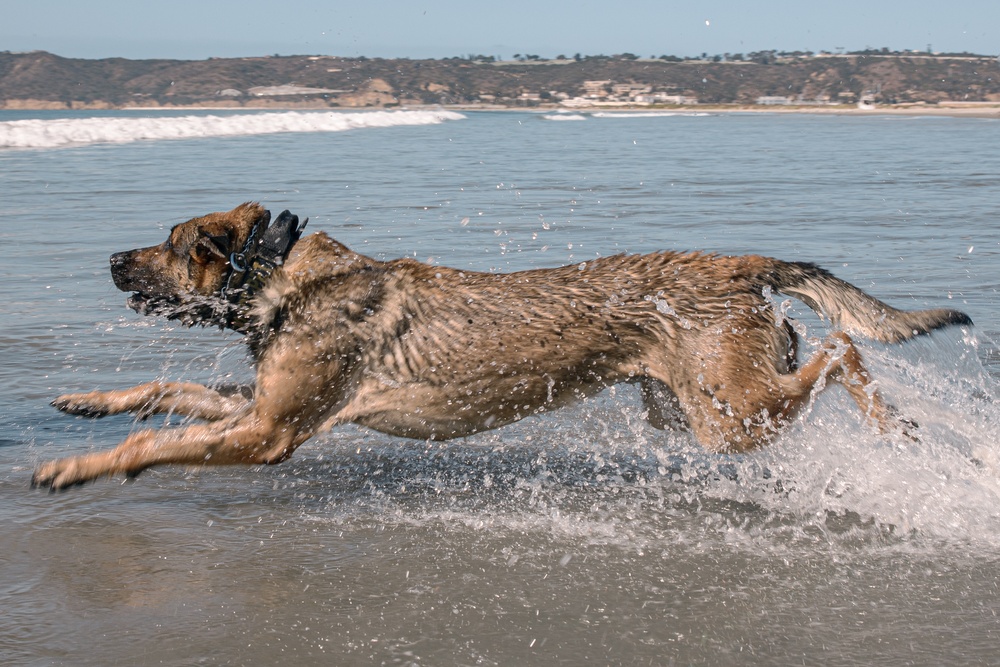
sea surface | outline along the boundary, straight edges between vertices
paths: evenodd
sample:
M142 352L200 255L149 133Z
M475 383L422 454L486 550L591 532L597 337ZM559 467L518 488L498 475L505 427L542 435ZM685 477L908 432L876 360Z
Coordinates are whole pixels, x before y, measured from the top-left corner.
M463 112L416 110L372 113L134 111L0 114L0 665L53 665L898 665L997 664L1000 644L1000 319L1000 121L983 119L859 116ZM250 200L292 211L360 253L490 271L557 266L615 253L695 249L815 262L900 308L961 308L976 321L897 346L862 343L861 350L887 398L919 426L919 441L873 433L840 387L824 392L770 448L744 456L708 455L687 434L656 431L645 425L636 391L623 385L578 406L463 440L427 444L346 426L306 443L289 462L271 468L152 469L133 481L107 479L57 495L28 488L33 467L41 461L111 447L140 426L124 415L96 420L61 415L48 404L60 392L127 386L154 378L247 381L253 373L237 336L137 316L112 284L107 263L111 252L159 243L173 224ZM814 340L827 330L803 305L791 305Z

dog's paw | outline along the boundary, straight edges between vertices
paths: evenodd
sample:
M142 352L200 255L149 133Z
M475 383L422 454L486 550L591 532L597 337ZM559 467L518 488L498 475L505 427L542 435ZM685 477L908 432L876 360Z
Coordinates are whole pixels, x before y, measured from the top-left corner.
M919 431L919 424L914 420L903 417L898 417L898 427L902 435L915 442L920 442Z
M51 405L62 412L73 415L95 418L103 417L112 413L105 404L101 401L97 392L76 394L66 394L58 397L52 401Z
M81 485L91 480L92 476L85 475L83 469L76 458L69 458L48 462L39 466L32 475L31 488L47 488L52 491L64 490L72 486Z
M895 430L901 435L915 442L920 442L919 431L919 423L913 419L907 417L897 411L893 414Z

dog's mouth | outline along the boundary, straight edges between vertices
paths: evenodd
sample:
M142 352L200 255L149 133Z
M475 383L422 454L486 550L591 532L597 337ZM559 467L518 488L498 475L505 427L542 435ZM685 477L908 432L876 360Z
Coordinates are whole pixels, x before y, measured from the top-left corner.
M165 315L169 317L172 312L176 310L183 305L183 300L176 296L157 296L145 294L141 292L135 292L126 299L126 305L139 314L144 316L153 315Z
M147 315L154 314L150 304L155 302L154 298L136 291L126 299L126 305L140 315Z
M200 295L170 296L158 296L135 292L126 299L126 305L139 314L146 316L152 315L165 317L171 320L176 320L188 326L198 325L207 326L225 326L232 321L237 307L230 302L215 296L208 297Z

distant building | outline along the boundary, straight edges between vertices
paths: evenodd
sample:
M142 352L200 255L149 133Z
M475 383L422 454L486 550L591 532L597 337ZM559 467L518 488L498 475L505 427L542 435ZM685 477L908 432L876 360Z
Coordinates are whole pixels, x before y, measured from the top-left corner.
M698 105L698 98L690 96L661 93L642 93L634 96L633 99L636 103L653 104L694 105Z
M612 94L619 97L633 97L638 94L647 93L652 90L651 86L632 83L626 83L622 84L612 84Z
M342 93L348 91L328 89L305 87L292 84L285 84L285 85L253 87L249 89L249 94L259 97L275 96L304 95L335 94Z
M586 97L597 98L602 98L608 96L607 88L614 83L610 80L603 80L601 81L584 81L583 84L584 92Z
M792 100L788 97L774 96L762 96L757 98L755 103L758 105L788 105L792 104Z

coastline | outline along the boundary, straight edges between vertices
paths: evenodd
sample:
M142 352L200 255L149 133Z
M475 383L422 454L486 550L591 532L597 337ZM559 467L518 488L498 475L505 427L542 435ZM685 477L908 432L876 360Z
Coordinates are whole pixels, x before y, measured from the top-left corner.
M739 108L723 108L715 107L702 109L714 113L757 113L868 116L884 115L917 117L922 116L929 116L963 118L985 118L1000 119L1000 103L980 106L914 105L882 105L863 109L856 106L818 107L808 106L770 107L752 106L743 106Z
M599 111L622 113L660 112L686 114L696 113L727 114L738 113L867 116L878 115L1000 119L1000 103L960 103L880 105L869 108L860 108L855 105L741 105L737 104L717 105L618 105L604 104L567 107L559 105L515 106L476 104L337 106L307 102L282 102L271 100L256 104L232 104L153 105L117 106L101 102L65 104L32 100L8 100L0 104L0 111L144 111L148 110L183 111L325 111L346 112L433 109L444 109L456 111L510 111L532 113L591 113Z
M569 107L552 105L527 108L477 105L447 105L440 108L459 111L508 111L578 113L588 113L603 111L620 113L673 112L682 114L699 113L722 114L748 113L788 115L806 114L811 115L833 115L866 116L888 115L899 116L932 116L966 118L987 118L1000 119L1000 103L983 104L935 105L881 105L863 109L853 105L833 105L827 106L805 105L770 106L766 105L675 105L668 106L600 105Z

